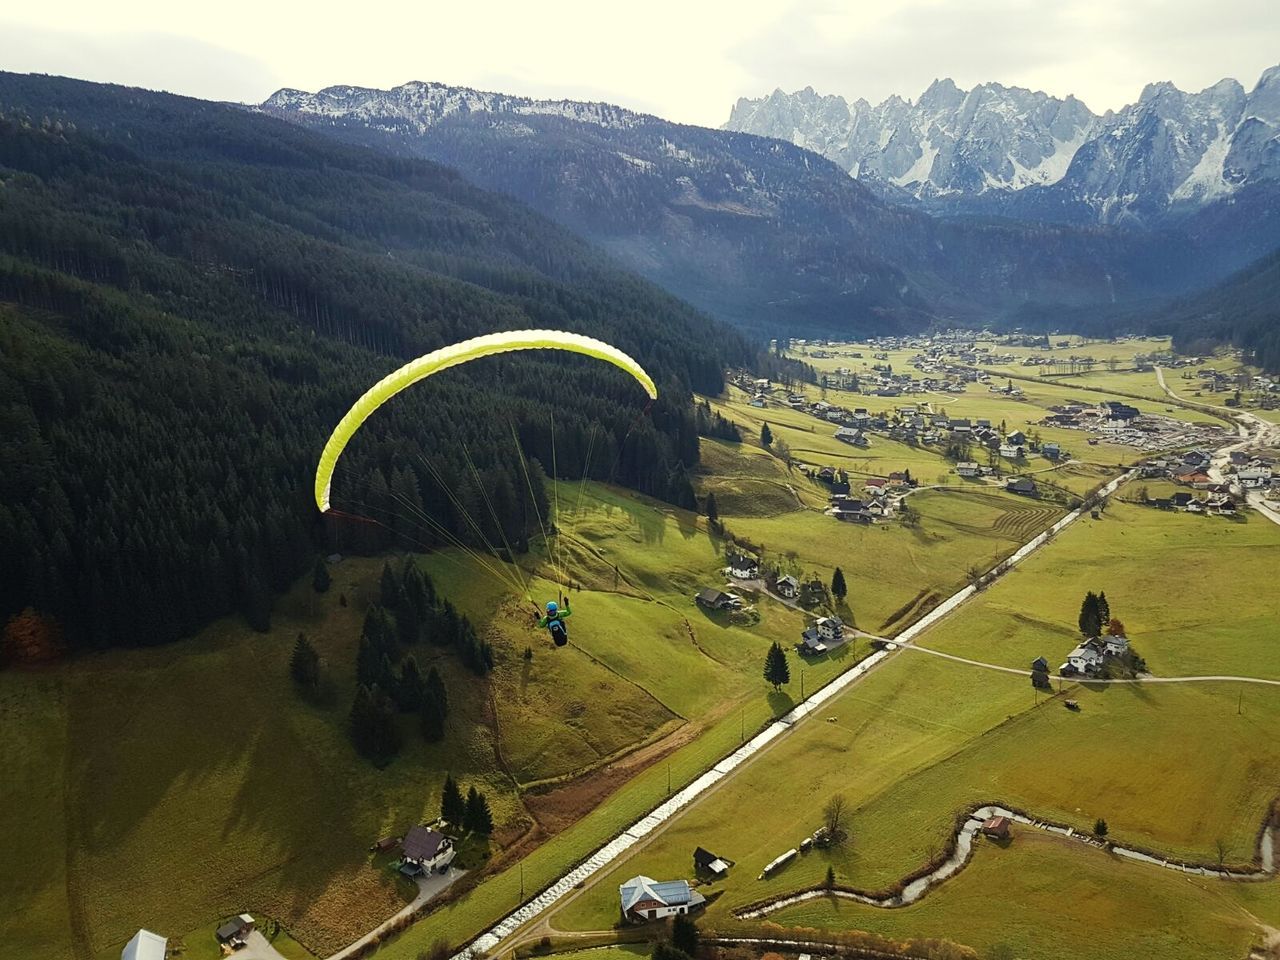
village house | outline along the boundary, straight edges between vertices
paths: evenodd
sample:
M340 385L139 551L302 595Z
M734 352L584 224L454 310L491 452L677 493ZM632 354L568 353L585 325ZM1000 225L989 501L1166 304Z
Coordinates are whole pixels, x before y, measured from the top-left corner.
M694 600L700 606L712 610L739 609L742 604L741 599L731 594L712 588L707 588L695 595Z
M1019 445L1003 444L999 448L999 455L1004 458L1014 460L1025 459L1025 448Z
M861 447L869 447L869 441L862 430L850 427L841 426L835 431L834 436L837 440Z
M640 874L619 886L621 913L624 922L639 923L687 913L705 904L705 898L691 887L686 880L677 880L660 882Z
M727 571L733 578L741 580L753 580L759 576L759 566L755 558L746 555L738 554L730 557Z
M1041 452L1044 457L1051 460L1058 460L1061 456L1061 449L1059 444L1055 442L1047 442L1042 445Z
M416 824L406 834L402 842L402 856L400 872L410 876L435 872L440 873L446 872L456 855L456 849L450 839L441 832Z
M959 462L956 467L956 471L959 476L966 478L974 478L980 476L981 469L978 463L974 462Z
M1236 478L1243 489L1257 489L1270 485L1272 474L1270 467L1251 467L1237 470Z
M778 594L788 599L794 599L799 593L800 586L798 581L794 576L786 575L776 580L776 589Z
M165 960L167 948L167 938L163 937L144 929L139 929L123 948L121 955L121 960Z
M1125 636L1109 636L1092 637L1079 645L1068 654L1066 661L1059 669L1059 673L1066 677L1075 674L1091 675L1099 671L1105 662L1109 659L1126 655L1129 651L1129 642Z
M1022 495L1029 496L1034 496L1037 492L1037 486L1032 478L1024 477L1009 479L1006 485L1006 490Z
M1019 447L1025 447L1027 443L1027 438L1024 432L1020 431L1014 431L1008 434L1005 439L1005 443L1010 446Z
M842 621L836 617L819 617L814 624L802 632L801 652L823 653L835 646L842 644L845 640Z

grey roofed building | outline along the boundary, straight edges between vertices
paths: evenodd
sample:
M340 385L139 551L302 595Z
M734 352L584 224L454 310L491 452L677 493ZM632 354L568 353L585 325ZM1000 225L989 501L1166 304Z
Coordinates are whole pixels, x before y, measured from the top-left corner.
M692 889L686 880L665 881L660 882L646 876L639 875L619 885L621 911L625 918L636 920L651 920L675 914L682 914L705 903L705 897Z
M439 851L442 844L447 844L448 838L441 832L419 825L415 825L406 834L402 843L402 848L405 858L419 861L433 859Z
M1006 489L1011 492L1022 494L1034 494L1037 489L1035 482L1031 478L1021 477L1009 481L1006 485Z
M121 955L121 960L165 960L167 948L167 939L163 937L144 929L139 929L123 948Z
M723 609L735 605L735 599L732 595L713 588L707 588L696 594L694 599L699 605L711 609Z

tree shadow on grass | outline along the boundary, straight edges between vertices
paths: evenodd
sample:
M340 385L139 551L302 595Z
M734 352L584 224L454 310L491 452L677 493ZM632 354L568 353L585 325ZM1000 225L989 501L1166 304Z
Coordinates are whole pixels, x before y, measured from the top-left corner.
M770 691L768 695L768 702L775 718L782 716L790 710L794 708L796 702L792 696L785 690L778 690L776 691Z

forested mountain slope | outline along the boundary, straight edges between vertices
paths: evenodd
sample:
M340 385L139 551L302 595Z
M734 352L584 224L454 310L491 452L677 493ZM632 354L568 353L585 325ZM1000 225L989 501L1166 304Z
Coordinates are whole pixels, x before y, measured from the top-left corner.
M371 510L421 506L454 535L471 535L436 483L476 506L488 492L504 535L520 546L534 529L528 498L545 501L537 467L528 493L511 432L517 430L527 454L550 466L553 421L560 475L610 478L687 505L693 496L684 470L697 460L697 442L689 389L717 391L725 365L747 359L745 342L518 203L473 187L455 173L425 161L385 157L241 109L139 90L0 73L0 620L29 605L59 620L71 645L140 644L169 640L237 607L259 626L268 620L271 595L310 565L322 536L309 488L316 457L331 426L368 384L414 355L480 332L536 326L580 331L605 338L642 361L663 393L648 418L633 383L607 365L529 357L488 361L414 389L373 419L348 453L334 490ZM395 530L405 543L428 536L417 528ZM391 533L375 527L370 546L383 545ZM583 464L596 420L595 455Z
M1277 250L1219 284L1197 295L1178 300L1154 312L1150 319L1151 328L1158 332L1172 334L1176 349L1194 353L1206 352L1216 343L1229 343L1251 353L1259 366L1272 373L1280 372L1280 250Z

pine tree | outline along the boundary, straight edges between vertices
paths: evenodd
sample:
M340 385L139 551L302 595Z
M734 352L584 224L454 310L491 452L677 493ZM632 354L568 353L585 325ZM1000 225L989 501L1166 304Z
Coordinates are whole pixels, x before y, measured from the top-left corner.
M314 646L303 633L299 633L290 660L290 675L297 685L305 689L313 689L319 684L319 656Z
M841 568L837 567L834 572L831 583L831 594L838 600L844 600L847 594L847 586L843 572Z
M709 493L706 499L705 506L705 514L708 520L713 524L718 521L718 507L714 493Z
M394 706L379 688L361 685L357 690L350 717L351 732L355 747L362 756L380 763L389 760L400 750L401 738L394 717Z
M493 821L487 798L472 784L467 794L464 818L464 826L468 832L484 835L490 834L493 829Z
M1104 625L1108 623L1111 619L1109 604L1106 597L1105 590L1099 593L1097 602L1099 622Z
M443 682L436 668L432 666L428 672L424 685L420 719L420 729L427 742L438 742L444 738L446 731L446 724L448 709L448 698Z
M452 827L457 828L464 826L466 808L466 802L456 781L451 774L447 774L442 791L440 812L442 819Z
M415 658L410 654L401 665L396 687L398 708L403 712L417 712L423 709L426 698L426 685Z
M672 922L670 942L674 948L691 957L696 956L699 943L699 932L695 921L687 915L676 915Z
M782 685L789 683L790 679L789 666L785 652L781 646L775 641L771 645L767 655L764 670L764 679L772 685L775 691L779 690Z
M1083 600L1078 620L1078 625L1082 636L1089 638L1098 636L1101 632L1102 624L1099 608L1099 597L1090 590Z
M312 584L315 592L323 594L328 590L331 584L331 577L327 568L327 564L323 558L317 558L313 572Z
M833 864L829 865L827 869L824 884L826 889L831 890L835 888L836 884L836 878Z
M389 561L384 564L380 582L380 602L384 608L398 612L402 598L401 586L394 574Z
M760 434L760 441L762 446L769 447L773 441L773 435L768 423L763 423Z

